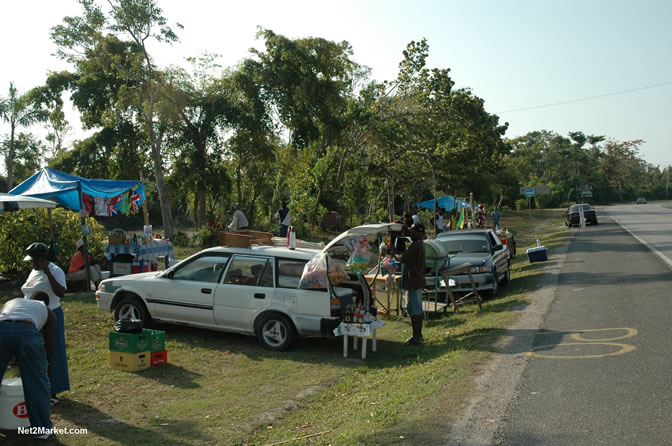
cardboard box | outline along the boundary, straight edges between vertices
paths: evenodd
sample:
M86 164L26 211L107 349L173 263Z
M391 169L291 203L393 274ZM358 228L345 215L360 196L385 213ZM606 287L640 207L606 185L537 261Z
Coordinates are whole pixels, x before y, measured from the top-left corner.
M150 343L151 335L143 330L143 332L138 334L130 333L109 332L109 350L117 352L134 353L144 352L150 350Z
M154 367L165 364L168 362L167 357L167 350L163 350L158 352L154 352L150 353L150 367Z
M109 235L108 238L108 244L110 245L114 245L125 244L126 242L126 237L121 235Z
M109 351L109 365L114 369L130 371L137 371L146 369L150 367L150 352L146 351L137 353L128 353L113 351Z
M115 262L113 262L113 272L115 276L118 276L131 274L132 270L131 263Z
M548 259L547 254L547 249L543 246L537 246L539 247L531 248L527 249L526 254L530 263L542 261L546 261Z

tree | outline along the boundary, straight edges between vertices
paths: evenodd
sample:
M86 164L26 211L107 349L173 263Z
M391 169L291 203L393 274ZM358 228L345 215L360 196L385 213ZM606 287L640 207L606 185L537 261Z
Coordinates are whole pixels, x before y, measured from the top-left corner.
M13 188L14 170L14 161L16 153L15 140L15 132L18 127L27 127L38 122L44 122L47 118L47 114L42 110L31 103L28 95L19 95L13 83L14 82L10 82L8 98L0 98L0 117L10 125L10 139L5 151L7 174L7 185L8 191Z
M51 34L52 38L59 47L58 54L63 58L76 64L95 55L107 33L129 38L136 46L139 56L129 70L122 73L124 80L137 83L140 87L128 93L135 93L134 104L148 137L154 163L154 169L159 197L165 234L169 238L173 238L173 224L170 198L165 185L162 152L163 136L156 118L156 108L164 90L161 73L157 71L147 46L150 40L171 43L178 40L177 36L168 24L155 0L107 0L110 8L109 18L93 0L79 0L85 12L82 17L64 17L64 24L54 27Z

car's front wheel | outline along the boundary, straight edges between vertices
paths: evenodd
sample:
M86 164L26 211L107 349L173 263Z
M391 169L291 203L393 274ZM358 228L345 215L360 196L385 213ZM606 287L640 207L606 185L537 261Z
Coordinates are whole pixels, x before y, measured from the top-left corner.
M503 280L503 284L507 284L510 282L511 278L511 267L510 262L507 266L507 267Z
M496 271L493 271L492 279L493 283L492 284L492 288L489 293L490 297L494 297L498 295L499 289L499 282L498 278L497 273Z
M282 351L286 350L293 344L295 336L295 330L291 321L285 315L274 313L269 313L261 317L257 326L257 337L262 346L269 350L278 351Z
M143 321L143 326L147 326L150 321L150 316L144 304L139 297L129 296L122 299L116 307L114 315L115 321L133 319Z

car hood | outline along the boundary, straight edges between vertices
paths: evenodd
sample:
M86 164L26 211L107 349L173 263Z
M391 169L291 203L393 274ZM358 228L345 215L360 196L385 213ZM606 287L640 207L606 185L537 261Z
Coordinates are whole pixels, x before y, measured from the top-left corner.
M371 243L378 236L383 237L392 232L400 232L404 225L400 223L379 223L377 224L370 224L354 227L342 233L336 237L324 248L322 252L331 256L339 256L345 254L349 254L349 252L345 245L346 241L354 236L366 236Z

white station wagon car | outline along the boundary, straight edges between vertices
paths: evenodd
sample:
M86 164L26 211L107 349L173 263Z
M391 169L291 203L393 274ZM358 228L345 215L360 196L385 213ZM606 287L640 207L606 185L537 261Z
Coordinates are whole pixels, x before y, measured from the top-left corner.
M354 235L367 235L370 241L389 230L400 230L399 224L363 225L347 231L336 238L322 250L299 248L292 250L284 247L254 246L250 248L220 247L206 249L161 272L151 272L111 278L102 281L96 294L97 304L100 309L114 313L115 319L139 319L146 323L152 320L224 331L256 335L263 346L272 350L285 350L291 346L296 335L307 336L329 336L341 321L345 305L357 301L371 302L370 290L365 278L350 273L335 285L329 279L327 289L306 289L298 287L305 265L318 254L328 254L328 262L339 262L344 265L349 255L345 242Z

